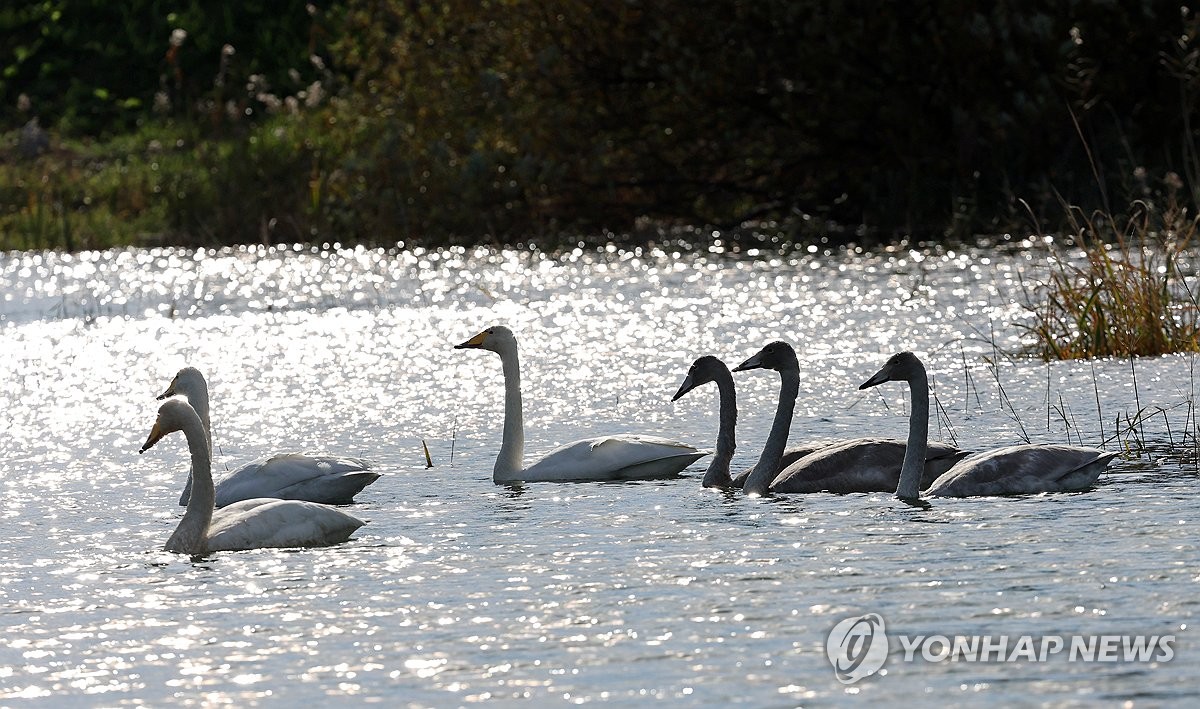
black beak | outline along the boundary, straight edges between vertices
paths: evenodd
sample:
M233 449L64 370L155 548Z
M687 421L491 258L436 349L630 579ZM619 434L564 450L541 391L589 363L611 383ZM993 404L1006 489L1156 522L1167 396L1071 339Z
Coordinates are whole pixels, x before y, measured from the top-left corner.
M744 371L753 369L762 368L762 352L760 351L744 361L732 370L734 372Z
M890 381L890 379L885 369L879 371L859 386L859 390L863 390L872 387L876 386L885 382Z
M678 390L674 395L671 400L676 401L697 386L690 370L681 384Z

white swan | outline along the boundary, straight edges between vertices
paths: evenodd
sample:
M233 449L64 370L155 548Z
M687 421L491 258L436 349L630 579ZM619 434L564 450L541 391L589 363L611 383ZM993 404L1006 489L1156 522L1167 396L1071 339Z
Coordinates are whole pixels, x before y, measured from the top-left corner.
M928 489L928 496L958 497L1007 495L1084 490L1093 485L1116 453L1085 447L1039 444L1029 444L1005 447L976 454L957 463ZM918 499L919 465L927 439L929 408L927 376L923 363L912 352L901 352L891 357L883 368L858 388L865 389L889 381L908 381L910 388L911 402L908 447L895 495L903 499Z
M781 374L781 387L775 420L759 462L744 483L745 493L762 495L769 491L785 493L832 492L837 493L893 491L898 483L906 451L906 443L896 440L873 438L858 438L821 446L781 469L780 461L790 426L799 384L799 367L794 350L786 342L774 342L738 366L734 371L762 368L773 369ZM934 444L921 451L921 471L919 482L926 486L969 453L944 444Z
M740 488L755 468L748 468L731 479L730 464L736 446L735 435L737 416L736 394L731 373L725 364L718 358L711 356L702 356L694 361L672 401L677 400L700 385L712 382L717 385L719 397L719 424L716 453L702 481L703 487L724 488ZM812 444L814 445L788 447L783 453L779 465L784 467L797 460L828 444Z
M344 542L365 522L334 507L303 501L259 498L237 502L219 510L214 509L215 491L211 474L211 462L207 444L206 430L199 416L189 404L180 400L171 400L161 404L155 424L139 453L146 451L169 433L183 430L191 456L194 489L183 517L164 547L166 551L199 555L217 551L229 551L262 548L322 546Z
M502 444L493 469L493 482L586 481L645 479L675 476L693 462L707 454L687 445L662 438L636 435L617 435L587 439L563 445L525 468L523 460L524 441L522 403L517 342L512 332L504 325L487 328L454 349L483 349L495 352L501 357L505 386L505 407Z
M303 500L328 504L350 504L357 493L380 477L379 473L371 472L367 462L355 458L331 456L312 456L294 453L277 455L252 461L238 468L217 483L215 503L218 508L243 500L257 498L270 498ZM177 373L165 391L157 397L159 401L178 394L184 396L199 415L204 426L210 459L212 454L212 439L209 412L209 395L207 383L201 372L193 367L185 367ZM178 504L188 504L192 483L190 476Z

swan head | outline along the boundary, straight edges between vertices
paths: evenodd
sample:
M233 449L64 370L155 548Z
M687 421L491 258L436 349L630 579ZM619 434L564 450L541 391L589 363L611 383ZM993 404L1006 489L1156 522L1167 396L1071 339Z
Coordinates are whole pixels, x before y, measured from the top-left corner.
M744 361L731 371L737 372L760 368L778 371L799 370L798 361L794 349L788 343L781 341L776 341L767 345L757 353Z
M728 367L719 359L712 356L702 356L693 363L678 390L672 398L672 402L677 400L695 388L703 384L716 381L718 376L723 372L728 377Z
M190 398L202 392L207 393L207 384L201 372L193 367L184 367L178 371L164 392L156 398L160 401L176 395L181 395Z
M890 381L911 381L916 378L925 376L925 369L919 358L911 352L905 351L893 355L879 371L858 387L862 390Z
M498 353L509 349L516 350L516 338L510 329L501 325L497 325L488 328L466 341L453 347L457 349L481 349L493 351Z
M168 434L172 432L182 430L191 422L197 426L201 426L199 417L191 406L183 400L177 399L169 399L160 406L157 418L147 439L138 453L143 453Z

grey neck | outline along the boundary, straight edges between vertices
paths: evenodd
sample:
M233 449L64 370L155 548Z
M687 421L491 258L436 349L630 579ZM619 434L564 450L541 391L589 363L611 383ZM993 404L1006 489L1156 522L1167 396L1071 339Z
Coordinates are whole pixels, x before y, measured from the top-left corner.
M752 472L745 482L744 491L748 494L766 494L778 470L790 431L799 385L799 370L785 369L780 371L781 383L778 405L773 424L761 455Z
M702 481L704 487L728 488L733 486L730 471L730 464L735 451L735 432L737 417L736 395L732 375L726 370L717 375L715 381L718 388L720 405L719 426L715 455Z
M913 376L909 379L911 407L908 438L897 489L896 496L903 499L918 499L920 494L920 484L924 467L928 443L929 398L927 376L922 372Z

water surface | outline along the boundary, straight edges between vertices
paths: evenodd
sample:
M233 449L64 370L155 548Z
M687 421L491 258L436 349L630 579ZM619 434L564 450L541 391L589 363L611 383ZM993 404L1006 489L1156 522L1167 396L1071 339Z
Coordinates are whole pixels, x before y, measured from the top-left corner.
M5 432L0 437L0 514L8 541L0 552L0 702L110 706L355 700L437 707L498 700L772 706L828 704L850 697L984 704L1194 704L1200 692L1191 627L1198 609L1196 445L1190 437L1195 358L1045 364L1006 356L1020 348L1024 318L1018 278L1037 278L1043 256L1022 252L728 254L605 250L550 255L518 250L377 251L250 248L224 251L138 250L82 254L10 254L0 258L0 382ZM908 392L899 383L860 393L856 387L898 349L913 349L927 361L942 410L931 435L977 449L1023 440L1136 446L1089 493L942 501L915 508L883 495L797 495L760 499L699 488L704 459L674 481L498 487L489 479L503 416L500 362L492 353L450 349L487 325L508 324L521 340L528 453L599 432L649 432L712 447L716 431L716 389L705 387L672 404L669 400L695 356L714 353L733 366L773 338L791 341L801 354L802 382L793 440L872 434L904 436ZM317 550L259 550L193 559L160 551L178 519L188 454L178 433L139 457L165 385L185 363L202 368L211 383L218 471L275 451L320 450L368 457L385 476L362 493L351 511L371 520L348 544ZM1175 659L1166 663L905 663L893 652L883 675L842 686L825 656L825 635L841 618L871 612L882 614L893 634L1176 634ZM741 410L736 468L752 464L769 429L778 379L771 371L736 374ZM1118 434L1118 419L1153 412L1135 431ZM436 464L425 469L422 440Z

